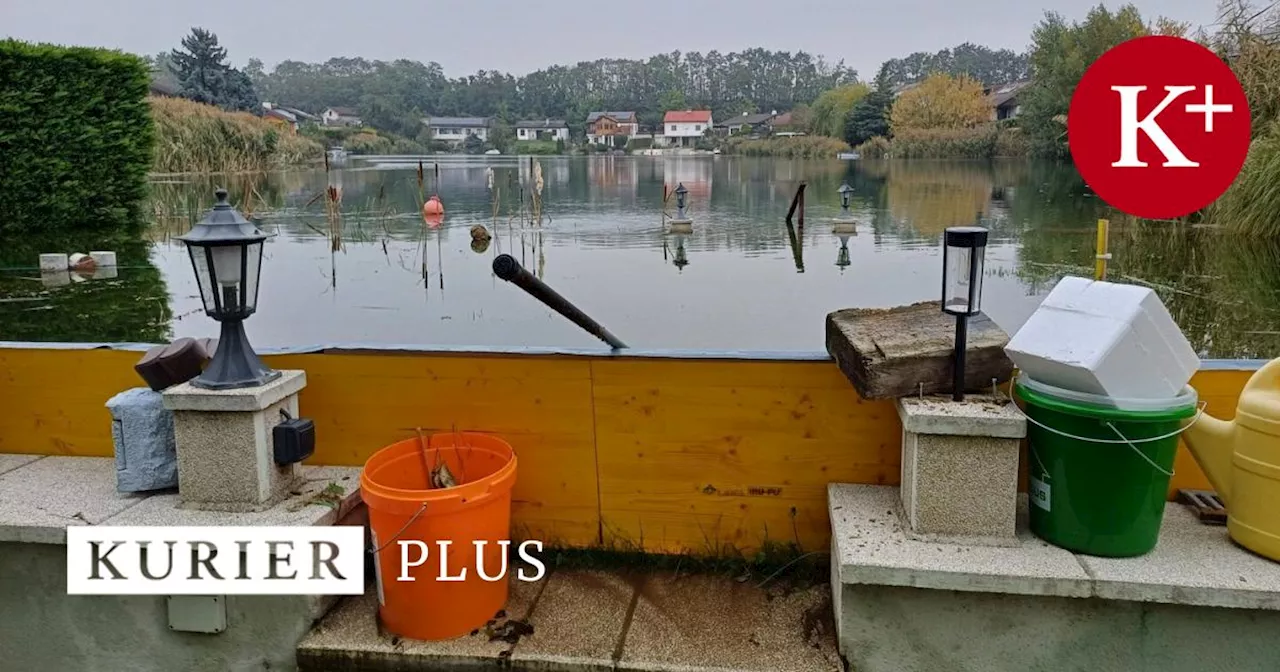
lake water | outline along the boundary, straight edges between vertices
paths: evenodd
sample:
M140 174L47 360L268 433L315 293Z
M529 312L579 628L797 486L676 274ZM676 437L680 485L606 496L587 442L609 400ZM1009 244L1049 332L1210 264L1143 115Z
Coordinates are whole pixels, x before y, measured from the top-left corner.
M848 307L884 307L939 298L941 279L940 233L948 226L981 223L991 229L983 293L983 310L1012 334L1063 274L1092 275L1096 219L1110 214L1067 167L1014 163L806 161L727 157L541 157L541 224L530 219L535 169L527 157L437 157L424 160L424 187L419 188L416 161L353 159L342 169L299 171L256 177L156 179L146 245L125 252L117 277L41 279L32 259L11 260L0 274L0 340L152 342L179 336L216 336L218 326L203 315L188 256L172 236L182 233L210 207L215 182L225 182L239 208L276 235L266 246L258 313L245 323L257 348L333 343L580 347L603 344L490 272L495 255L506 252L634 348L821 351L824 315ZM1202 356L1271 357L1280 350L1280 249L1237 240L1217 230L1174 223L1139 223L1112 218L1110 277L1155 287ZM693 234L675 237L663 229L663 195L679 183L687 187ZM852 187L856 235L836 236L831 221L840 214L838 187L845 179ZM422 195L439 194L448 212L438 229L425 225L419 210ZM808 183L804 226L788 229L783 218L801 181ZM330 183L341 190L340 216L327 215L324 193ZM473 248L470 228L480 223L494 234L489 247Z

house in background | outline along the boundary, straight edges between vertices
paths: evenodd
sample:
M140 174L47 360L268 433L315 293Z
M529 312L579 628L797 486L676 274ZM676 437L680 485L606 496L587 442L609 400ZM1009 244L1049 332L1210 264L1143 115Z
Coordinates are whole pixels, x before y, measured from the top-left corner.
M920 82L912 82L914 83L903 84L892 87L891 92L893 98L895 99L905 92L913 89L920 85Z
M586 122L586 134L588 142L594 144L615 144L617 138L623 138L628 139L639 134L639 125L636 113L632 111L603 111L591 112L588 116Z
M150 83L149 90L149 95L164 97L179 97L179 90L177 86L160 79L153 78Z
M744 113L740 116L732 117L715 125L715 128L731 135L740 133L765 134L771 132L774 119L779 116L776 110L769 113L762 113L754 114Z
M340 107L331 107L324 110L321 117L324 126L362 126L363 124L358 116L358 112L354 108Z
M321 120L319 116L311 114L299 109L285 106L276 105L275 108L290 113L296 117L299 124L308 123L320 123Z
M664 144L670 146L691 147L713 127L712 113L708 110L667 111L663 119L663 130Z
M282 108L277 107L268 102L263 102L262 105L264 109L263 117L267 122L285 129L291 134L296 134L298 130L299 121L296 115Z
M567 124L564 120L552 119L519 121L515 124L516 138L521 141L533 141L544 140L551 141L562 140L568 143L569 137L569 129Z
M996 121L1017 118L1021 112L1019 97L1029 85L1031 81L1020 81L994 87L988 93L988 101L991 107L991 120Z
M452 143L462 143L470 136L474 136L487 143L493 124L493 119L488 117L430 117L423 120L430 132L431 140Z

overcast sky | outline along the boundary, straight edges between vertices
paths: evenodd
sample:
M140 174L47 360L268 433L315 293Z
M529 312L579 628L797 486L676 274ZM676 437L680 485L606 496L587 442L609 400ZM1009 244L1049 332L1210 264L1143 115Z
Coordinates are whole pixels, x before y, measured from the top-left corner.
M0 0L0 35L31 41L112 47L146 55L172 49L193 25L215 31L234 65L241 66L251 57L261 58L269 69L282 60L322 61L334 56L437 61L451 77L489 68L521 74L546 66L606 57L637 58L673 51L736 51L753 47L820 54L856 68L863 79L870 78L882 61L917 51L934 51L968 41L996 48L1025 49L1032 28L1048 9L1079 20L1097 0L765 0L642 0L637 2L476 0L31 0ZM1145 17L1163 15L1198 26L1214 22L1215 0L1134 0ZM1112 9L1123 3L1103 2Z

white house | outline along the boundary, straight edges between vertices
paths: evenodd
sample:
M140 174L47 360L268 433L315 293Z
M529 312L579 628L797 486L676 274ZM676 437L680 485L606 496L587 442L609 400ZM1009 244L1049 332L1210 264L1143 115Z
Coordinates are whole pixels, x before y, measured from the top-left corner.
M666 144L684 147L694 145L697 140L705 136L708 130L713 127L712 113L708 110L685 110L681 111L670 111L664 114L662 135L666 138Z
M361 126L362 122L358 116L358 112L352 108L340 107L331 107L325 109L321 116L323 125L328 126Z
M515 124L516 138L521 141L546 140L552 141L561 140L567 142L569 138L569 129L566 121L554 119L519 121Z
M423 120L429 129L431 139L445 142L458 143L464 142L468 136L475 136L482 141L487 141L493 122L492 118L480 117L431 117Z

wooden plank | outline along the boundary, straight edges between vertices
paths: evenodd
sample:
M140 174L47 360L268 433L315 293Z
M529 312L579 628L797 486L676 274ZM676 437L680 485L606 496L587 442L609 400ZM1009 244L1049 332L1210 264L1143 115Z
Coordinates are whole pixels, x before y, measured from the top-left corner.
M954 386L955 317L941 312L936 301L889 309L845 309L828 314L826 321L826 347L840 369L863 397L869 399L891 399L922 393L950 392ZM1004 382L1011 378L1014 366L1003 350L1009 336L985 315L980 313L969 319L966 347L965 391L990 391L993 381Z
M891 401L864 402L830 364L806 362L740 364L692 360L642 367L629 362L596 362L595 409L602 523L607 547L641 547L648 551L704 553L753 552L768 541L797 542L809 550L824 548L829 536L825 502L828 482L897 483L901 428Z

